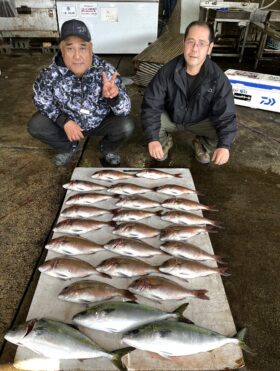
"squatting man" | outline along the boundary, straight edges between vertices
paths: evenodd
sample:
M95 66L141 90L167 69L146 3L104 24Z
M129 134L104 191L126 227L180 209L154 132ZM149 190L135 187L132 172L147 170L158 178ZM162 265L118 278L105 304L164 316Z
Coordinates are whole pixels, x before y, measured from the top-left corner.
M61 27L60 49L50 66L42 70L34 84L34 94L33 101L38 111L32 117L28 125L29 133L34 137L54 148L58 153L55 157L55 162L58 166L67 164L79 148L79 141L88 136L101 136L100 149L105 162L111 166L116 166L120 164L120 157L116 151L131 135L135 126L129 115L131 107L131 103L120 77L114 67L97 56L93 54L93 48L89 31L86 25L78 20L68 20Z
M236 134L236 116L231 84L221 69L209 58L214 44L213 30L206 22L194 21L186 28L184 39L183 54L172 60L162 67L153 79L146 90L142 105L142 124L150 155L158 161L164 161L168 156L168 152L174 143L170 134L177 131L185 131L194 134L195 138L192 143L196 159L202 163L212 162L218 165L225 164L229 158L229 150Z

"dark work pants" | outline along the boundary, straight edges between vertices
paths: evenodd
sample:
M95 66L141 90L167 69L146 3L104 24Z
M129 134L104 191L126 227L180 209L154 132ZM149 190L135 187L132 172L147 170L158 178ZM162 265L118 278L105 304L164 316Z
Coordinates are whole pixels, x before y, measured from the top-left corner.
M122 143L124 143L132 134L134 127L134 122L130 116L122 116L108 115L98 127L83 133L84 137L93 136L102 136L103 138L100 143L103 153L115 153ZM32 117L28 124L28 131L32 136L49 145L60 153L64 153L68 152L72 149L73 145L77 145L77 142L73 143L69 141L64 130L47 117L38 112L36 112Z

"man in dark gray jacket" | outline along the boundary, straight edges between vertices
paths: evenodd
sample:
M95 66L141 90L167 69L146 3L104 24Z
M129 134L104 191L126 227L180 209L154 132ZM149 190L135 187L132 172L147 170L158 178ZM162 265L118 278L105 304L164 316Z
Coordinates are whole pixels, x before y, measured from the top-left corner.
M158 161L164 161L168 155L168 150L172 147L173 143L170 133L177 131L186 131L194 134L193 147L196 159L201 163L207 163L211 161L218 165L225 164L229 158L229 150L236 134L236 119L234 102L231 85L224 73L214 62L209 59L214 44L213 41L214 37L212 28L206 22L194 21L187 27L184 38L184 54L177 57L162 67L153 79L146 90L142 105L142 124L147 141L150 155Z
M88 136L103 136L99 148L104 158L103 162L111 166L118 166L120 162L120 157L116 150L132 133L134 126L132 119L128 116L131 108L131 103L120 77L114 67L94 54L91 41L91 36L85 24L78 20L73 19L65 22L62 26L61 35L60 49L50 66L42 70L35 82L33 101L37 110L29 122L28 129L31 135L54 148L58 153L55 158L55 162L58 166L67 164L79 148L80 140Z

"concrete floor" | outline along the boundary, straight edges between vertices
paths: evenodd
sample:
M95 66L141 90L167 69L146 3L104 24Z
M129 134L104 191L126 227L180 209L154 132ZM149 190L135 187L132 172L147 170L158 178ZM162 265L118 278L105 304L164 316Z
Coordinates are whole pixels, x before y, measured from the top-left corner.
M140 128L139 118L143 89L131 84L127 88L132 100L132 110L137 126L134 136L121 151L123 161L121 166L136 167L156 167L190 168L197 189L207 194L202 200L219 208L218 219L224 222L225 229L210 236L215 253L224 256L228 260L231 276L223 279L226 292L237 329L248 328L246 342L256 354L244 354L247 371L280 371L280 356L278 340L280 336L279 261L278 247L279 243L280 133L280 114L237 107L239 132L232 149L229 165L221 167L199 165L193 158L190 147L191 137L174 135L175 145L168 160L158 165L149 158ZM31 101L32 93L32 84L39 70L50 62L51 55L26 55L0 56L0 112L1 200L0 223L1 243L0 284L0 343L1 349L0 370L13 370L12 363L15 347L6 343L2 337L13 323L17 323L25 319L38 277L37 266L44 257L44 245L49 236L65 193L61 185L68 181L75 166L101 167L96 150L96 139L90 139L87 143L81 158L66 167L56 168L52 161L55 152L29 136L26 130L26 124L34 109ZM122 76L133 76L132 56L106 56L108 60L118 68ZM234 59L215 60L225 68L252 69L253 64L238 65ZM278 74L277 64L260 65L259 71Z

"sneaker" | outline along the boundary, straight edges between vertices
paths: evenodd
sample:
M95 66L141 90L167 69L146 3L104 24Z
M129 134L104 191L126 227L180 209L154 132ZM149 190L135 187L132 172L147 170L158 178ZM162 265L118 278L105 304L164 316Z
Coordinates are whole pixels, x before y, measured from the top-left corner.
M166 140L164 144L163 143L162 147L164 154L164 156L160 159L156 159L156 161L161 161L159 162L165 161L168 157L169 151L173 146L173 140L171 135L168 135Z
M67 164L71 161L73 157L81 148L80 144L73 146L71 150L68 152L64 153L60 153L55 156L54 161L56 166L63 166Z
M192 143L192 145L195 155L196 160L200 163L205 164L211 163L210 162L210 156L207 152L204 147L200 142L198 138L195 138Z

